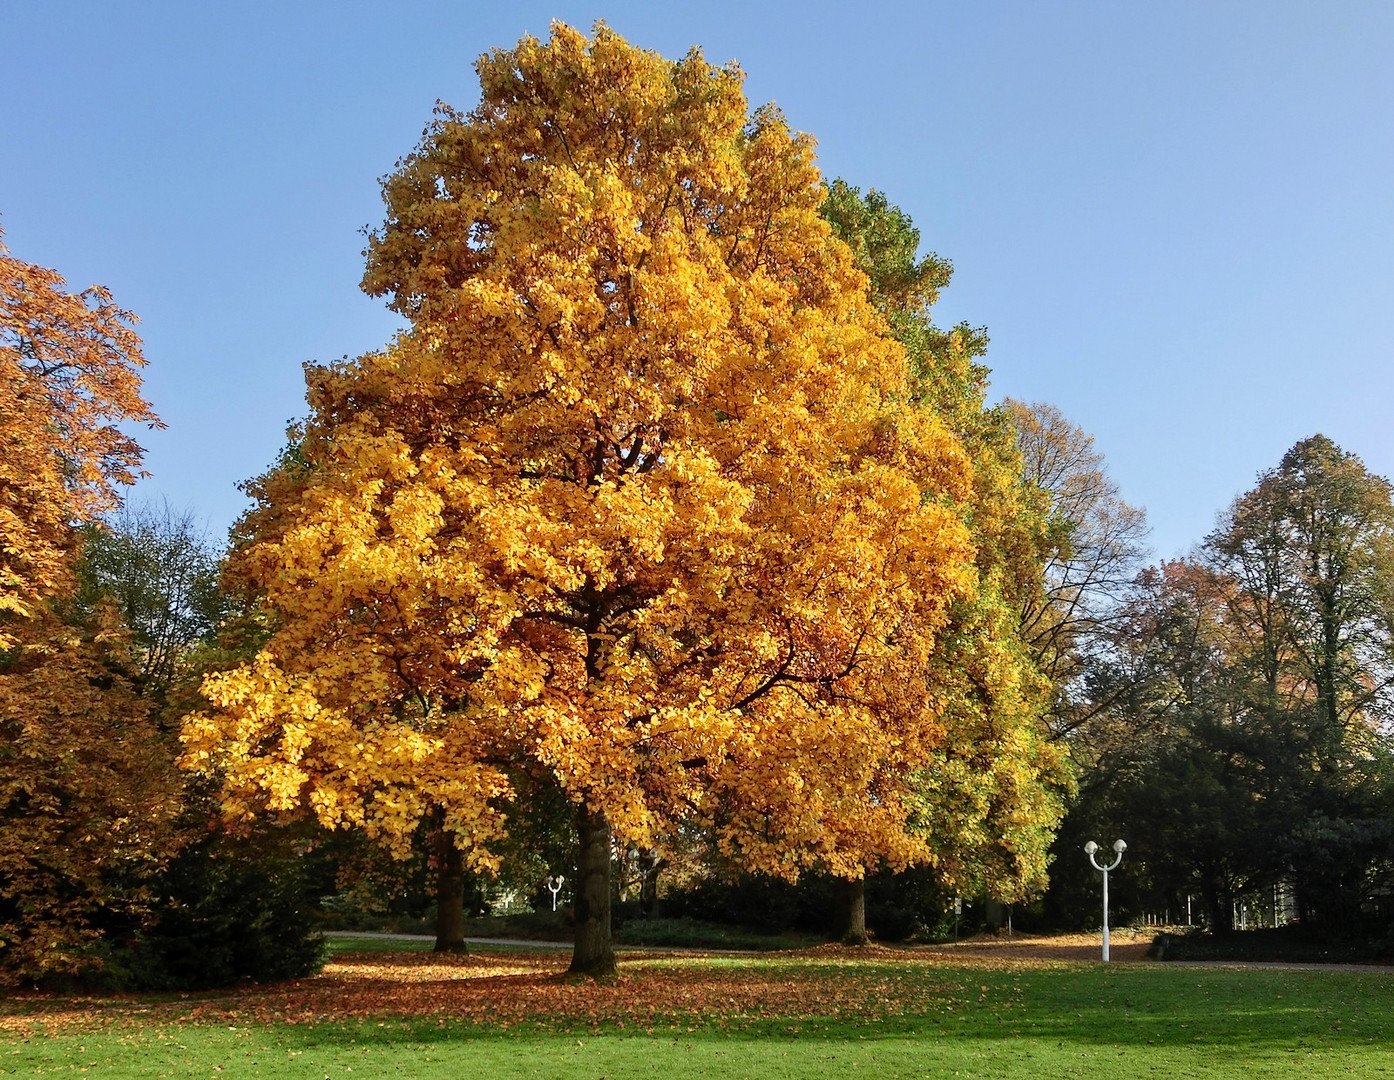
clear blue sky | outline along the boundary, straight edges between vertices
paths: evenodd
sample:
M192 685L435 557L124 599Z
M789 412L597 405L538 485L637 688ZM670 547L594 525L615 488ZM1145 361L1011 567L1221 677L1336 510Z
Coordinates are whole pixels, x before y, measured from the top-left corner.
M516 2L130 3L0 0L0 63L8 96L0 115L0 225L15 256L57 268L76 286L101 281L141 317L148 356L147 395L170 428L146 439L151 477L140 492L192 509L220 533L246 505L234 486L273 461L287 420L304 412L300 363L360 353L384 344L396 325L380 303L358 293L363 229L381 221L377 182L417 141L437 98L466 109L477 100L474 57L562 20L587 28L600 17L633 42L675 58L696 43L713 61L739 60L753 104L776 100L796 127L817 136L824 174L882 190L914 217L926 244L957 267L938 318L988 326L994 395L1051 401L1096 437L1126 498L1148 509L1159 555L1178 555L1212 528L1215 514L1297 440L1321 430L1386 477L1394 472L1394 319L1394 3L1369 2L1011 3L666 3Z

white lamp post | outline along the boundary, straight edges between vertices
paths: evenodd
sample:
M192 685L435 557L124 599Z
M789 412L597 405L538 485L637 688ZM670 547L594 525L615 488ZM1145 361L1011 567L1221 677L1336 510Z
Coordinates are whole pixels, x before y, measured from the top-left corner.
M1119 838L1112 846L1116 854L1115 860L1107 866L1102 866L1094 857L1099 848L1091 839L1084 848L1094 868L1103 874L1103 919L1102 942L1102 960L1107 963L1110 959L1110 945L1108 911L1108 873L1117 868L1127 847L1126 842Z

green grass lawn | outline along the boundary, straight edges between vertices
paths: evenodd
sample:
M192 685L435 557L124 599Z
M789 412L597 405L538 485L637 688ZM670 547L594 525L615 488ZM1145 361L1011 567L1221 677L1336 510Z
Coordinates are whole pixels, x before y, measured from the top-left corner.
M433 947L433 941L428 939L405 940L397 938L376 937L365 935L341 936L337 935L326 938L326 948L328 956L333 957L347 953L361 952L382 953L405 952L430 952Z
M614 985L570 984L557 977L565 955L536 960L507 953L443 968L419 954L344 954L345 967L289 988L171 999L101 999L73 1003L23 996L0 1003L7 1031L0 1046L0 1076L86 1073L109 1077L258 1076L298 1078L404 1077L505 1080L516 1077L658 1080L665 1077L1105 1077L1126 1077L1394 1076L1394 979L1386 973L1207 969L1164 965L1082 964L947 966L943 961L821 950L777 956L703 958L655 956L627 961ZM352 996L357 1016L331 1018L335 1002ZM362 1012L365 988L381 995L381 1014ZM81 1016L60 1020L58 1012L76 1005Z

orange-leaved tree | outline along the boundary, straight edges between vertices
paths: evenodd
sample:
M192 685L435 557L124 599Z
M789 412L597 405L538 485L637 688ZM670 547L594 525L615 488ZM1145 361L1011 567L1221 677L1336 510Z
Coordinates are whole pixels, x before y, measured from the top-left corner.
M222 770L233 807L311 808L329 826L358 825L400 847L423 818L439 820L469 865L489 869L509 804L529 782L557 783L575 806L580 854L574 970L598 975L614 970L609 920L612 839L650 846L689 822L712 830L722 850L753 868L792 877L811 865L856 876L871 849L896 864L925 856L925 840L906 830L908 779L942 744L940 709L924 677L950 602L973 591L975 555L961 509L973 482L962 444L931 412L908 406L905 353L870 302L866 279L818 212L825 194L808 137L792 133L774 109L749 111L737 69L710 67L696 51L675 63L631 46L601 24L591 37L557 24L548 42L529 39L479 60L483 101L467 115L443 108L418 148L384 184L389 220L371 241L365 287L410 319L410 328L383 352L307 371L310 413L292 454L258 482L230 573L260 596L279 628L252 663L204 682L211 708L186 723L188 763Z
M140 393L141 348L130 317L99 287L71 294L59 274L14 258L0 245L0 509L0 866L0 981L10 982L97 965L92 945L104 923L123 919L140 906L143 873L170 851L179 783L145 703L131 690L125 633L114 613L103 607L85 614L72 610L73 563L82 538L77 525L116 503L115 484L133 481L142 451L120 425L129 422L158 423Z
M113 483L133 483L141 457L141 447L119 425L132 422L160 426L140 392L140 370L145 363L132 315L116 306L105 289L97 286L71 294L57 272L13 258L0 241L0 434L4 448L0 463L0 649L12 644L15 619L30 616L41 599L67 588L77 535L71 527L117 505Z

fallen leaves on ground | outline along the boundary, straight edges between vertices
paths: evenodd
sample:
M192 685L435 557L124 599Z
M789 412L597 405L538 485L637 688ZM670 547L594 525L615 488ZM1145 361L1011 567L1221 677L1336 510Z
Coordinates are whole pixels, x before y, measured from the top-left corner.
M626 954L616 978L599 982L566 978L567 952L545 951L439 956L427 953L346 953L330 961L319 976L275 985L169 999L133 996L71 997L35 993L15 996L0 1008L0 1031L19 1034L60 1031L133 1022L145 1027L167 1024L304 1024L373 1018L472 1022L494 1028L528 1025L560 1030L609 1029L645 1031L713 1025L736 1030L783 1020L799 1022L815 1018L879 1020L909 1013L954 1012L960 980L935 977L933 969L944 960L889 949L851 950L824 948L760 958L682 954Z

